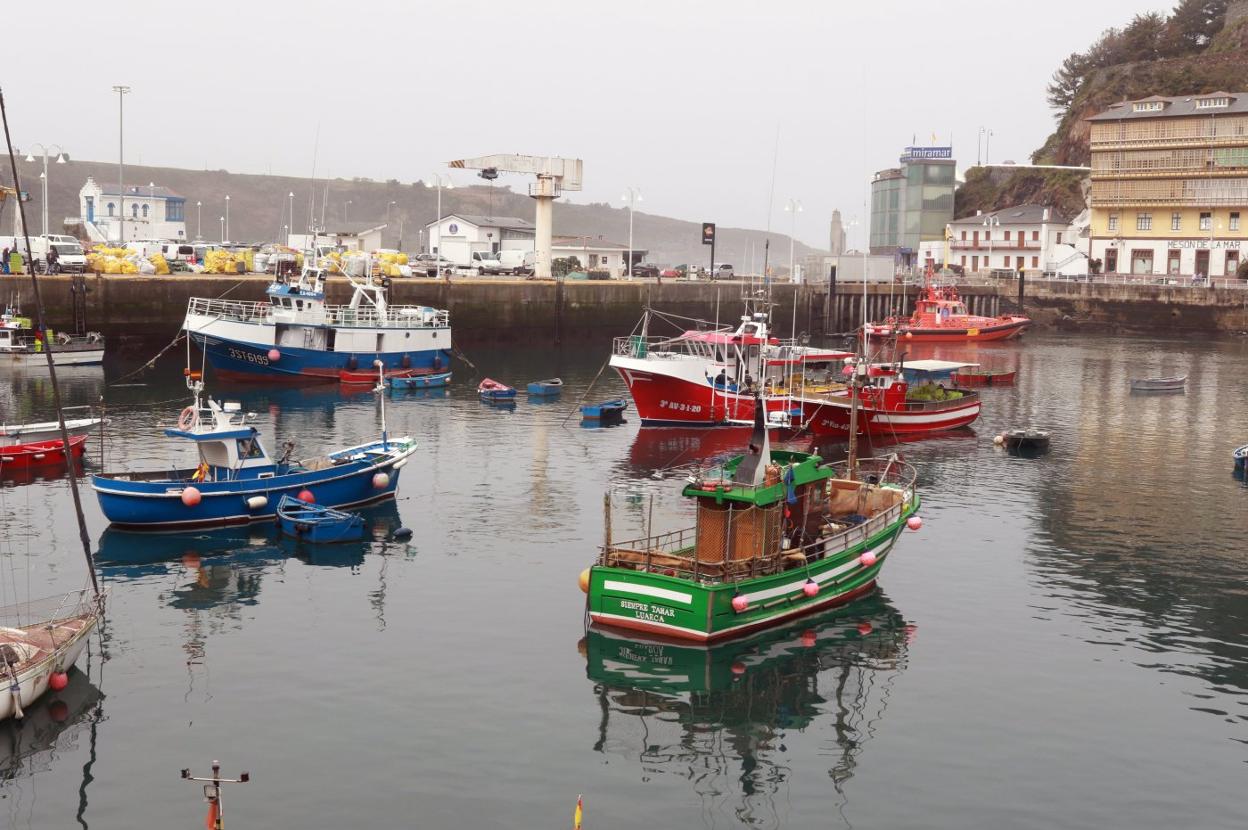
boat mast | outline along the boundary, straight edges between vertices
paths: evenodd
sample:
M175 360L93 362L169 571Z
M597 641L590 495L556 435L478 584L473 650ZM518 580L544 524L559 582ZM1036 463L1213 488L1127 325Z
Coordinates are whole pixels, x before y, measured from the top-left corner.
M49 376L62 444L62 449L68 468L68 479L76 514L80 537L94 595L98 602L101 596L85 520L68 432L65 420L55 366L52 339L44 336L44 352L49 372ZM3 92L0 89L0 117L3 121L6 142L15 190L21 192ZM29 265L33 296L35 300L37 321L40 332L47 333L43 303L32 257ZM20 198L16 200L28 254L32 251L23 203Z
M385 387L384 364L380 359L374 361L374 365L377 369L378 373L378 383L374 390L378 395L381 411L381 423L383 450L388 450L388 434L386 421L385 404Z

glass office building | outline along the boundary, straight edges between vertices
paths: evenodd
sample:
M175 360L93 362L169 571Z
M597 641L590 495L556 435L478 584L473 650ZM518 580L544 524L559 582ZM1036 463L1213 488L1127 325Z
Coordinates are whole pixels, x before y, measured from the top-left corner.
M954 217L955 162L950 147L908 147L900 158L901 166L877 172L872 181L870 252L874 254L893 254L900 266L914 266L920 241L943 240L946 226Z

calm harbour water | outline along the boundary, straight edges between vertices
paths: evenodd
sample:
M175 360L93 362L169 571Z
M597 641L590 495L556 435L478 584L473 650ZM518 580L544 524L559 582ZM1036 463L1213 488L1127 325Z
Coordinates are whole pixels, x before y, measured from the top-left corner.
M90 532L111 597L102 650L95 642L54 714L41 703L23 728L0 723L0 827L202 827L200 791L177 777L183 766L202 774L217 757L228 775L249 769L253 782L226 789L227 827L569 827L577 793L585 794L586 828L1244 827L1248 770L1248 487L1231 476L1231 448L1248 441L1245 343L1035 336L1020 344L940 352L1020 369L1017 387L984 390L985 412L972 431L890 447L921 469L924 529L904 536L872 598L761 637L699 654L585 633L577 576L602 538L603 491L612 492L617 536L642 527L653 503L655 527L688 518L677 494L684 470L740 447L740 432L582 428L570 413L607 355L599 346L471 354L486 375L517 384L558 373L569 383L560 402L497 410L476 401L472 372L460 371L447 397L391 396L387 410L392 433L417 436L423 448L403 472L397 502L370 510L373 542L313 549L275 538L269 525L179 536L108 533L92 492L84 490ZM41 596L83 584L84 570L64 478L0 487L0 565L8 591ZM108 398L111 418L105 468L166 468L191 456L160 433L186 402L176 360L126 386L104 387L138 364L64 372L67 404ZM292 439L309 455L367 438L379 428L375 396L342 394L337 387L272 390L213 385L254 413L271 450ZM0 410L8 423L50 418L46 374L0 378ZM1016 458L991 446L995 431L1029 423L1054 431L1053 451L1039 458ZM1128 376L1189 372L1187 395L1131 396ZM618 380L604 372L594 396L623 393ZM388 539L400 523L415 530L409 544Z

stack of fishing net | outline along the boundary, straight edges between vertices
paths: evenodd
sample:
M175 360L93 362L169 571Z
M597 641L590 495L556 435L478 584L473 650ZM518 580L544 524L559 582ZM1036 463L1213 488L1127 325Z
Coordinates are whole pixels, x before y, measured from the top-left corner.
M408 258L405 253L397 252L381 252L374 254L375 270L376 274L392 277L398 277L402 276L401 266L408 265Z
M204 260L204 273L217 274L238 274L238 260L230 251L218 250L211 250L206 253Z

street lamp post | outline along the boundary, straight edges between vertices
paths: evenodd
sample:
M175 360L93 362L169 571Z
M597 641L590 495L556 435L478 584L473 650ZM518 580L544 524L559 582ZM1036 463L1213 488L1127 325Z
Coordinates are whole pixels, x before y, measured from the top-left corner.
M294 195L293 191L288 193L289 205L289 228L293 233L294 224L293 203ZM285 243L286 244L290 243L289 236Z
M229 239L229 210L231 197L227 194L225 197L225 214L223 218L224 223L223 228L223 242Z
M633 231L633 216L636 202L643 200L639 189L632 187L627 187L623 196L621 197L627 204L629 212L629 228L628 253L626 262L627 274L627 278L631 280L634 274L633 251L634 242Z
M196 240L202 240L202 201L197 201L196 205L197 207L197 227Z
M221 243L224 245L226 239L225 216L219 217L220 227L220 235Z
M1000 221L998 217L994 216L990 216L985 218L982 224L986 229L986 235L988 239L989 246L989 250L986 264L989 271L992 269L991 260L993 250L993 246L992 227L1000 227Z
M436 267L437 279L442 279L442 264L443 258L441 241L442 223L442 189L445 183L446 189L453 189L454 185L449 178L439 174L433 174L432 181L426 181L426 187L437 187L437 217L436 222L438 230L438 240L437 249L434 253L436 257Z
M352 200L346 200L344 207L344 224L349 222L349 209L352 204Z
M797 214L803 211L802 203L798 200L790 199L786 203L785 210L792 213L792 230L790 236L790 252L789 273L791 282L796 282L795 265L795 241Z
M115 85L111 88L119 95L119 177L118 181L119 189L119 241L123 248L125 244L124 233L125 224L124 217L124 197L125 193L124 180L124 95L130 93L131 87L124 85Z
M35 144L41 151L43 162L43 170L41 175L42 183L42 233L45 238L48 234L49 228L48 197L48 177L49 171L48 166L49 148L41 144ZM57 154L55 163L62 164L66 163L66 155L60 145L53 144ZM28 154L25 159L28 162L32 162L36 159L33 154Z

